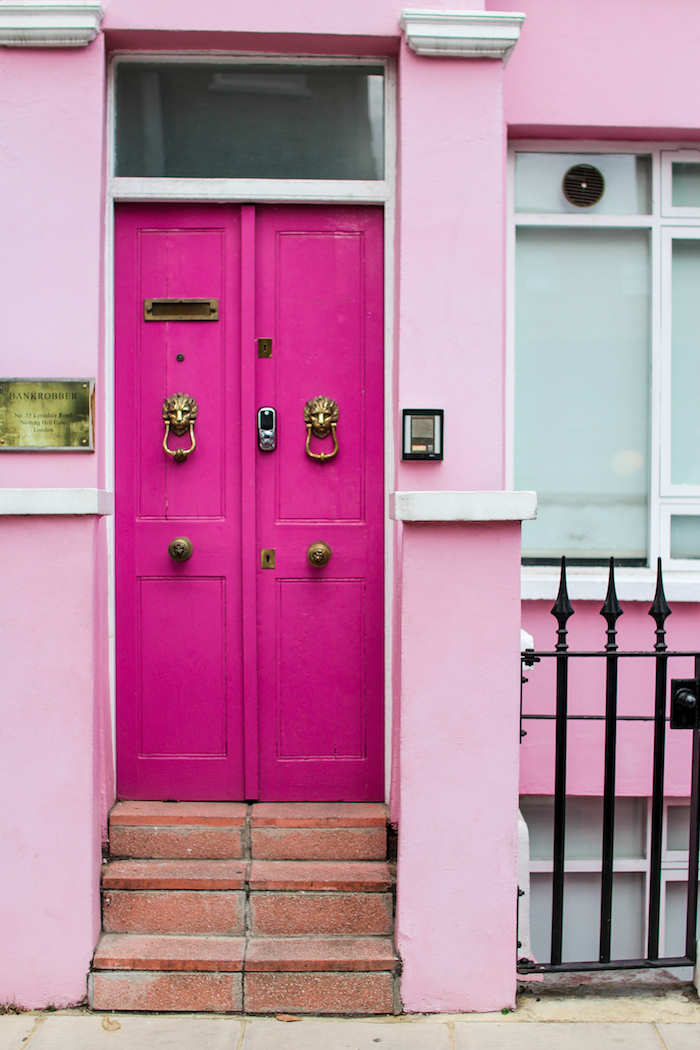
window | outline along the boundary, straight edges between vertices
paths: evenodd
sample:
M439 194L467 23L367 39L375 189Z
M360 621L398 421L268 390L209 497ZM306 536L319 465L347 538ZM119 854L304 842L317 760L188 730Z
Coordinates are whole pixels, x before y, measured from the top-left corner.
M202 62L191 60L184 62L118 62L116 69L116 176L142 177L384 180L384 69L383 65L347 64Z
M594 960L598 958L603 802L601 797L567 796L563 961ZM636 797L616 797L612 929L612 958L642 958L647 940L648 887L650 874L651 799ZM687 874L690 807L687 799L666 799L664 807L661 877L660 947L662 955L673 957L684 955L687 890ZM554 801L551 796L521 796L520 808L528 826L530 850L530 930L533 955L538 962L548 962L550 955L553 853Z
M523 563L551 565L564 553L573 564L602 565L612 554L620 565L645 566L660 555L676 569L700 568L700 416L695 407L700 401L700 151L626 148L605 153L514 149L515 286L514 291L514 488L538 490L538 520L523 523Z

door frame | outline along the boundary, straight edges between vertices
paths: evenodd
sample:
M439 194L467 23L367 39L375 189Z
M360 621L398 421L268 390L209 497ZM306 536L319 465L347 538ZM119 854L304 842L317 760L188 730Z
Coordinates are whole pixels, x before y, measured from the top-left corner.
M395 487L396 424L397 410L394 401L394 339L396 187L397 147L396 120L396 66L391 58L245 53L229 54L207 51L136 51L113 51L108 64L105 158L104 295L105 336L104 340L103 411L105 488L115 492L115 344L114 323L115 301L115 204L120 202L189 203L381 204L384 209L384 522L384 799L389 799L392 760L393 686L393 654L395 611L394 588L394 532L389 515L389 498ZM233 64L279 64L384 66L385 82L385 177L383 181L237 179L204 178L188 179L158 177L117 177L113 175L115 152L115 72L120 61L173 64L197 59ZM113 771L116 778L116 563L115 516L107 517L107 604L109 648L108 680L109 684ZM257 644L255 639L250 664L257 666Z

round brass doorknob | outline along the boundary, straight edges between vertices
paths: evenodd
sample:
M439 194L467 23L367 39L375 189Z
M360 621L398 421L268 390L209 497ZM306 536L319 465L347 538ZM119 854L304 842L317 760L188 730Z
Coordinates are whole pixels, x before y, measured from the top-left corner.
M193 555L193 545L190 539L186 537L179 537L172 539L168 547L168 553L173 560L181 562L188 560Z
M307 551L307 557L310 564L315 567L321 567L325 565L330 561L332 554L330 547L325 543L320 541L311 544Z

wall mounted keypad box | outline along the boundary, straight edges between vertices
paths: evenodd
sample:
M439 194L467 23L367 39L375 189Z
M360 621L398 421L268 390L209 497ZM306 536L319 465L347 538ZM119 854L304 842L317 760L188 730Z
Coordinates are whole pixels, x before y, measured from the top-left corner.
M444 434L444 411L440 409L403 409L403 427L402 460L432 460L439 461L443 459Z

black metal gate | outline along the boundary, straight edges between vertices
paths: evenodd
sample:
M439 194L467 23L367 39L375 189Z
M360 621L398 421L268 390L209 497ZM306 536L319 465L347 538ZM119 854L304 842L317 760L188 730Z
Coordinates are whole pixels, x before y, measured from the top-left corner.
M567 647L567 622L574 612L568 597L565 558L562 558L559 594L551 611L558 623L556 648L552 651L525 650L521 655L526 668L548 659L556 660L556 713L524 713L521 699L521 737L527 734L522 724L530 720L555 720L553 862L550 963L537 963L521 958L518 962L519 973L691 966L695 965L698 889L700 753L700 652L669 651L665 643L665 622L671 612L664 595L660 558L658 563L656 592L649 613L656 623L656 642L652 651L622 651L618 650L616 622L622 613L615 590L614 561L611 557L607 595L600 614L607 620L607 641L603 651L573 651ZM601 890L598 960L562 961L565 873L567 746L571 724L581 720L597 720L605 723ZM616 785L617 728L620 721L653 722L654 727L647 941L645 957L633 959L611 959L611 938ZM683 730L693 733L686 919L685 956L661 958L659 951L666 732L668 723L670 730ZM569 661L580 659L606 661L605 714L570 714L568 708ZM655 666L654 714L618 714L618 669L621 660L654 660ZM694 657L694 679L673 679L668 690L669 661L676 657Z

